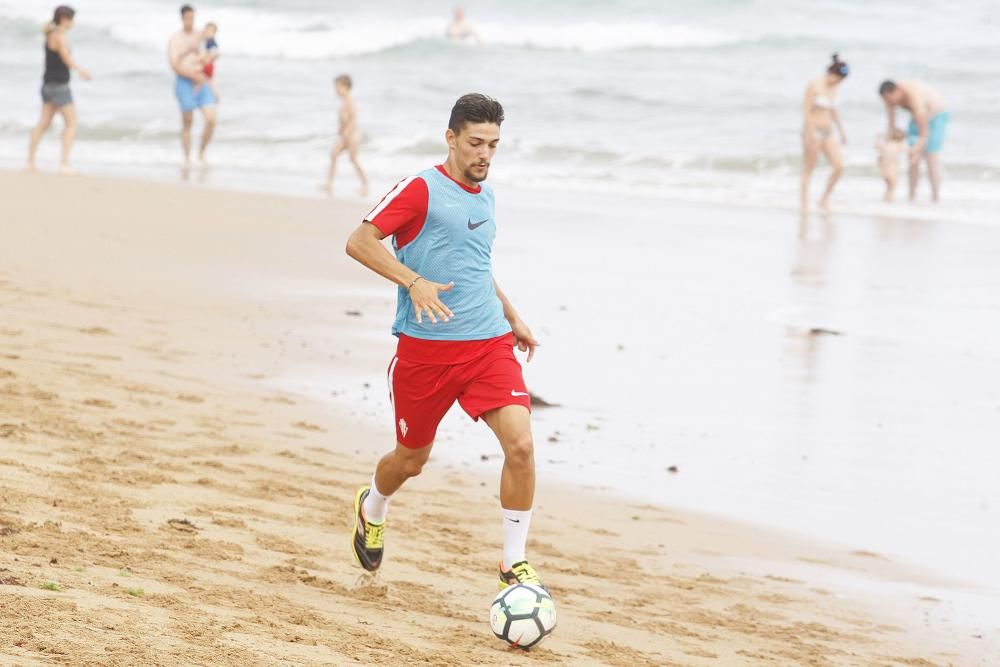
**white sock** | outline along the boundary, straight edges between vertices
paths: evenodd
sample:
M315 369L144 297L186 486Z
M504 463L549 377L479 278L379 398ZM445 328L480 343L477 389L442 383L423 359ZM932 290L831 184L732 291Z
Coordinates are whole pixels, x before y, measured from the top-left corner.
M370 490L363 503L363 510L366 522L379 523L385 519L389 497L382 494L377 488L375 481L375 475L373 474Z
M508 569L516 563L526 560L525 552L528 533L532 514L532 510L525 511L502 509L503 521L503 564Z

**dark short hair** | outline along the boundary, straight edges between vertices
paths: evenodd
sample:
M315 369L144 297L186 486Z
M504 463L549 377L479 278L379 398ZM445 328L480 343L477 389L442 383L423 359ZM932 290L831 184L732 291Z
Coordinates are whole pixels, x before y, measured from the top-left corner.
M68 6L61 5L55 8L53 18L53 23L57 25L64 19L73 19L75 15L75 10Z
M195 10L194 9L191 5L185 4L181 6L180 11L181 16L188 12L192 12Z
M470 93L460 97L452 108L448 126L454 133L459 134L467 123L493 123L500 126L504 119L504 112L502 106L497 100L479 93Z
M879 96L887 94L885 93L890 93L897 89L897 85L891 80L885 80L880 84L879 89Z
M342 84L349 90L351 89L353 84L350 76L346 74L340 74L334 79L335 83Z

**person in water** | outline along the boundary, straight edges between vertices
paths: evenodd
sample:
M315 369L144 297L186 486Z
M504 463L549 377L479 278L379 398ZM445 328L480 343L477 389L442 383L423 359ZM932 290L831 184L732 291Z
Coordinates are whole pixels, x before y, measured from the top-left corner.
M69 83L71 70L77 71L84 80L91 80L91 74L74 60L71 54L68 33L74 24L75 10L67 6L57 6L52 21L45 26L45 65L41 95L43 104L39 121L31 133L26 169L34 172L36 152L42 136L50 126L57 111L64 119L60 174L75 174L69 162L70 154L77 130L77 115Z
M919 176L920 161L926 161L934 202L939 201L941 182L941 165L939 155L943 147L946 129L950 118L944 99L939 92L924 82L914 80L897 82L887 79L879 86L879 94L885 105L890 134L895 128L895 108L900 107L909 111L911 115L908 131L908 142L910 147L909 191L910 201L915 199Z
M849 67L835 52L825 74L811 81L806 89L802 108L804 117L803 138L803 163L801 189L801 208L807 211L810 180L821 152L826 156L832 167L823 195L819 201L819 206L824 209L829 208L829 200L835 186L843 171L843 160L840 145L848 143L836 107L838 87L849 74ZM834 131L839 132L839 141Z

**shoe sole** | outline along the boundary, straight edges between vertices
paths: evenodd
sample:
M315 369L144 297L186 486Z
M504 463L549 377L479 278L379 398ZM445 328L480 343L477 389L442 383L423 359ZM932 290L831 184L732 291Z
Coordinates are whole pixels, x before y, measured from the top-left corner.
M368 489L368 487L361 487L356 493L354 504L354 514L353 516L354 528L351 539L351 551L357 564L367 571L371 571L365 567L357 553L356 546L356 542L358 534L358 516L360 511L361 501L362 497Z

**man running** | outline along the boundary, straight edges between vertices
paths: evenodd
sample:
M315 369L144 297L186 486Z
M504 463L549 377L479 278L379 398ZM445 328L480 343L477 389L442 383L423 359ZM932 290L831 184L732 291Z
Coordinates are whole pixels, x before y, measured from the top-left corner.
M389 499L409 477L418 476L429 457L439 422L456 400L474 421L482 418L497 436L505 456L500 485L504 549L499 566L500 588L521 582L542 584L525 555L535 483L529 395L512 348L517 347L531 361L538 343L492 277L491 252L496 232L493 189L483 184L497 146L504 114L499 102L481 94L466 94L454 104L445 136L449 149L447 162L400 181L366 217L347 242L347 253L368 268L398 285L397 313L391 330L398 338L398 349L388 368L388 382L396 429L396 447L379 461L370 485L360 487L355 498L354 553L362 568L375 572L382 562L386 511ZM381 242L391 234L395 258Z
M182 114L182 130L181 135L185 166L190 164L191 129L193 122L193 111L199 108L204 118L204 127L199 152L199 159L203 164L206 160L206 151L213 134L217 118L215 106L217 102L210 85L205 85L208 80L203 71L203 66L198 55L203 37L202 31L194 29L194 9L189 5L183 5L180 10L182 21L182 29L173 34L168 40L168 61L176 76L175 85L175 92Z
M919 166L921 159L926 159L931 184L933 201L939 201L941 178L941 166L939 157L950 115L946 108L944 100L940 93L923 81L899 81L886 80L880 85L879 93L885 105L888 119L888 137L895 131L895 107L901 107L911 112L911 119L908 130L908 142L910 146L909 192L911 201L915 199L919 175Z

